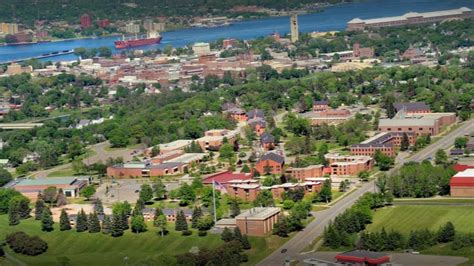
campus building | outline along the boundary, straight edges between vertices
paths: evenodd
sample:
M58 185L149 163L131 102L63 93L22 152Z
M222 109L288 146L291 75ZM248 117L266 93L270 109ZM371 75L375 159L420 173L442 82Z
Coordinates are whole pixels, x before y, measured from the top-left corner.
M351 146L350 150L352 155L363 156L373 156L377 150L388 156L395 156L395 148L400 146L403 138L404 132L382 132L364 141L359 144L355 144ZM414 145L416 141L416 135L412 132L406 132L409 141L409 145Z
M36 200L38 192L42 192L49 187L55 187L58 189L62 189L66 197L78 197L80 190L87 186L90 181L90 177L84 176L82 177L62 177L58 178L36 179L18 179L8 183L5 187L11 188L16 190L21 193L25 196L32 200Z
M464 171L456 173L451 179L450 182L450 193L452 197L474 197L474 169L472 168L466 168Z
M320 191L322 187L323 183L324 182L318 181L304 181L306 182L296 183L287 183L276 185L274 185L270 187L262 187L262 189L270 189L271 192L274 199L282 200L283 199L286 192L294 190L300 189L304 192L304 196L305 195L316 193Z
M328 162L330 170L330 175L343 176L355 176L359 173L365 171L370 171L373 167L374 163L372 157L368 156L346 155L341 155L333 153L331 154L326 154L325 158Z
M182 151L191 145L192 141L193 140L176 140L171 142L163 144L159 144L158 146L160 151L160 154L163 154L168 153L174 151ZM144 151L144 155L146 156L150 156L152 151L153 147L149 147Z
M131 163L118 164L107 168L107 176L115 178L145 178L162 176L177 175L184 174L188 167L186 164L178 162L170 162L158 164L153 164L145 162L129 162Z
M202 150L211 150L215 151L219 150L222 145L224 144L224 141L226 138L229 144L234 144L239 134L238 131L225 129L212 129L214 130L209 130L204 133L204 136L196 140L196 141L200 146Z
M303 181L307 179L308 178L321 177L325 175L326 173L330 174L326 171L325 170L324 165L309 165L311 166L297 168L297 167L288 168L285 172L287 175L298 180L299 181Z
M275 141L275 137L269 133L267 131L260 136L260 144L263 149L267 151L272 150L274 149L276 144Z
M380 119L378 129L381 132L398 132L413 133L417 136L422 135L426 135L435 136L442 132L443 129L455 123L456 121L456 113L428 113L408 115L403 112L399 112L394 118L390 119Z
M280 208L272 207L255 207L257 208L252 208L242 213L235 217L236 222L236 226L239 227L240 231L244 234L252 236L263 236L268 234L272 232L275 223L278 222L281 211Z
M261 174L274 174L278 175L283 173L283 169L285 161L284 162L284 157L274 152L268 152L260 158L260 160L256 163L255 168L256 171Z
M399 112L403 111L405 114L409 115L420 114L424 114L431 113L431 111L430 107L423 102L409 102L405 103L398 103L394 104L395 109Z
M474 17L474 13L471 9L466 7L461 8L448 10L429 12L420 13L416 12L410 12L400 16L388 17L377 18L373 19L365 19L355 18L349 21L347 25L347 30L363 30L369 28L393 27L409 25L432 23L440 22L445 20L454 19L462 19Z

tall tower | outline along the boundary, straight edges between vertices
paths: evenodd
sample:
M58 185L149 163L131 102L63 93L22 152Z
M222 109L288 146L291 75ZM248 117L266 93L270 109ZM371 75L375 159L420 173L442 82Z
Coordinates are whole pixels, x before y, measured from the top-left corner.
M299 32L298 23L298 19L296 14L292 14L290 18L291 34L291 42L294 43L298 41L299 39Z

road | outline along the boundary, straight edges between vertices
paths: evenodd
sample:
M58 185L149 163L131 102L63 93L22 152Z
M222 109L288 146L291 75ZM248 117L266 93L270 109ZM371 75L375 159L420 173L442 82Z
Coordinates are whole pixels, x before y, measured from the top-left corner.
M257 265L267 265L272 266L279 265L283 265L286 259L293 259L297 258L301 251L306 247L311 244L313 240L322 235L325 227L338 215L353 205L357 199L367 192L375 190L374 180L365 184L336 203L329 209L317 213L316 219L309 224L304 230L298 233L281 247L275 251ZM469 133L474 132L474 120L470 120L448 134L441 139L408 158L399 160L392 171L397 169L407 161L415 161L420 162L429 157L434 157L434 155L438 149L447 149L452 146L455 138ZM280 251L284 249L288 249L284 254Z

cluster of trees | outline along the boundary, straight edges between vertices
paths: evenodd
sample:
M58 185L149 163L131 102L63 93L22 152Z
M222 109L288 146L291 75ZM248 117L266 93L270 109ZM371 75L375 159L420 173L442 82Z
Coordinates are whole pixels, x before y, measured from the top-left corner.
M47 243L43 240L37 236L30 236L23 232L20 231L18 232L11 233L6 236L6 242L9 246L14 252L19 253L30 256L36 256L41 254L47 251L48 247Z
M283 215L279 217L279 221L275 224L273 230L273 234L277 235L281 237L287 237L290 232L303 230L304 226L302 221L307 218L310 214L311 209L312 205L310 201L303 201L294 203L289 212L289 216L283 216Z
M392 251L407 248L418 250L422 250L440 243L454 242L452 244L453 249L457 248L458 242L460 242L461 237L457 233L454 226L451 222L448 222L440 227L437 232L433 232L427 229L419 229L410 231L408 238L398 231L394 230L387 232L384 227L380 232L362 232L357 242L357 246L359 249L375 251Z
M434 166L428 161L424 161L420 163L412 162L404 164L397 172L386 178L386 188L396 197L431 197L437 195L447 195L450 191L449 183L450 179L455 173L454 169L450 166L440 165Z
M105 46L97 48L95 48L87 49L89 48L79 47L74 49L74 54L81 57L83 59L92 58L97 56L104 57L110 57L112 56L112 52L110 48Z
M350 236L365 229L367 224L372 223L372 210L378 208L379 208L391 203L392 199L389 193L385 193L365 193L352 207L336 217L334 221L333 221L325 228L323 236L324 240L323 243L324 245L335 249L341 246L353 246Z

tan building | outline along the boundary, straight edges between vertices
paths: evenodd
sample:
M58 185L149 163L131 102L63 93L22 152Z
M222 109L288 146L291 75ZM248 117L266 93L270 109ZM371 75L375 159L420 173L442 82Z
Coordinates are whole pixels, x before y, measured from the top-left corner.
M18 24L14 23L0 23L0 32L4 33L5 34L11 34L11 35L15 34L19 32L18 28Z
M203 150L219 150L219 149L224 143L224 139L227 139L228 143L233 144L237 140L238 132L234 130L222 129L212 129L214 130L210 130L206 131L204 137L202 137L196 140L197 142Z
M390 119L380 119L379 124L378 130L381 132L398 132L413 133L417 136L422 135L428 135L435 136L442 132L444 128L453 124L456 122L456 113L429 113L408 115L404 115L399 112L394 118Z
M192 49L195 55L205 55L210 53L211 52L210 48L210 44L208 43L204 43L200 42L202 43L195 43L192 47Z
M177 140L172 142L163 144L159 144L160 155L161 154L163 154L171 152L181 150L179 151L184 151L184 149L190 146L192 142L192 140ZM153 147L152 147L145 149L144 154L146 156L150 156L152 151Z
M372 158L368 156L362 156L331 154L326 154L325 157L329 164L331 171L330 175L345 176L354 176L363 171L370 171L373 167L373 163L374 163Z
M272 207L256 207L248 210L235 217L237 228L238 226L243 235L244 234L254 236L263 236L268 234L272 232L275 223L278 222L281 211L280 208Z
M8 65L7 69L5 73L9 75L15 75L25 73L32 73L33 71L33 70L32 66L29 66L23 67L20 65L16 63L11 63L13 64Z

